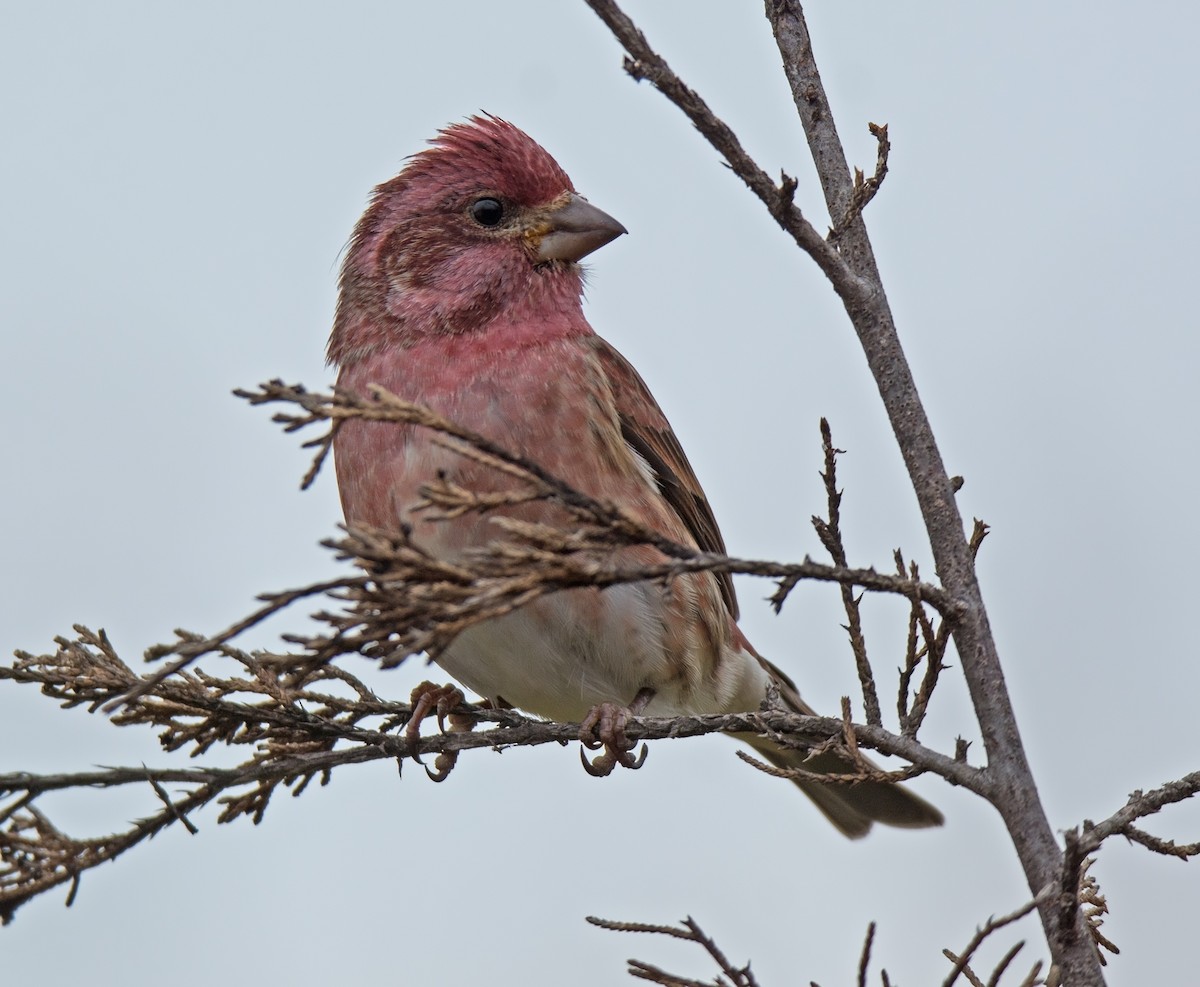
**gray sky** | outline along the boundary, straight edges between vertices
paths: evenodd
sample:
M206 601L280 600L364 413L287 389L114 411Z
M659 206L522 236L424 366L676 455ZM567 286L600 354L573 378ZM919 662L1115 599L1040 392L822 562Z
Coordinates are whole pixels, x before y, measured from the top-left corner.
M594 256L587 309L593 324L638 366L675 425L736 554L790 560L821 552L807 518L822 508L816 419L828 415L841 448L850 561L887 567L897 545L933 571L912 495L859 349L830 289L664 98L620 72L620 50L581 2L7 4L0 39L1 365L6 369L0 645L42 651L77 621L107 628L129 662L178 626L212 632L251 608L255 594L328 576L335 565L317 545L340 520L332 475L299 494L306 453L228 391L276 376L320 388L339 253L370 191L441 126L483 108L520 124L557 157L581 191L632 231ZM1197 221L1194 44L1200 13L1193 4L876 2L810 4L818 58L853 162L874 162L867 120L891 125L891 174L867 216L899 326L950 468L966 478L960 506L992 524L980 573L1026 743L1055 829L1108 815L1129 795L1198 768L1192 569L1200 545L1194 231ZM792 788L746 769L727 740L655 745L645 769L598 781L584 775L573 748L467 756L444 786L384 764L337 772L330 787L276 800L261 825L218 826L206 811L196 838L177 828L86 877L71 911L57 892L26 906L0 935L0 962L13 983L289 982L619 984L628 955L710 978L703 959L671 943L592 930L583 915L667 923L691 913L766 985L851 983L865 926L879 921L875 957L900 984L937 983L976 925L1029 897L998 817L975 798L929 778L916 786L946 811L946 829L843 841ZM819 226L826 221L772 41L758 6L673 2L630 4L650 39L731 125L766 169L800 177L798 200ZM1113 910L1104 930L1123 950L1109 968L1111 984L1171 983L1190 968L1200 886L1192 867L1113 841L1094 870ZM153 739L9 685L0 689L0 770L171 763ZM740 582L744 630L825 711L856 686L835 591L804 587L777 618L765 603L770 584ZM70 833L103 834L157 805L148 791L64 797L47 805ZM944 748L977 734L959 675L946 675L925 739ZM901 660L903 611L881 602L869 608L868 635L881 679ZM1200 834L1200 804L1165 810L1148 829L1186 842ZM375 681L400 698L428 672L416 662ZM244 642L264 646L303 619L299 612Z

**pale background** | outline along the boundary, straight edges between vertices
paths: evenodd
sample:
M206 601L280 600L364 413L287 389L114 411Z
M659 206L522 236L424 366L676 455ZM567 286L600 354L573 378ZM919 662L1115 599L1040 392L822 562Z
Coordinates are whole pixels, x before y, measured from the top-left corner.
M332 474L298 494L307 455L228 391L275 376L320 388L331 380L322 362L340 251L370 191L443 124L484 108L520 124L557 156L580 190L632 232L593 257L588 317L642 370L687 448L735 554L788 560L820 552L807 518L822 508L816 419L828 415L840 446L851 563L887 566L897 544L931 568L914 501L857 345L831 290L665 99L620 72L620 50L582 2L18 4L9 0L0 33L0 259L4 431L0 591L3 648L46 649L76 621L107 628L129 661L178 626L213 632L252 607L254 594L327 576L334 564L316 545L340 520ZM853 162L874 163L868 120L891 124L892 172L867 217L905 344L951 470L966 477L960 506L992 524L980 575L1027 746L1054 827L1109 815L1128 795L1200 767L1192 709L1200 686L1194 643L1197 472L1196 159L1195 4L879 2L809 4L817 55ZM209 809L195 838L177 827L85 878L73 910L59 891L27 905L0 937L4 982L49 984L368 983L620 984L628 955L711 978L708 963L682 946L591 929L584 914L667 923L690 913L770 985L851 983L866 922L880 921L875 956L902 985L936 984L977 924L1029 897L998 817L977 799L929 778L916 786L946 810L944 831L843 841L792 788L746 769L725 739L656 745L644 770L598 781L583 774L576 749L475 753L440 787L389 763L339 771L330 787L275 800L262 825L217 826ZM802 138L760 5L639 2L630 10L677 70L710 100L769 171L799 175L798 200L818 225L825 223ZM1185 983L1192 975L1200 887L1195 868L1113 840L1094 869L1111 904L1112 984ZM0 770L171 763L152 739L10 685L0 688ZM746 632L826 711L855 686L835 590L801 588L779 618L763 602L769 583L740 582ZM98 835L158 806L149 789L46 801L69 832ZM928 730L931 743L977 736L957 673L948 674ZM900 659L902 611L873 605L868 630L881 680ZM1200 835L1200 804L1167 810L1147 828L1186 841ZM416 662L378 681L398 698L426 673ZM299 612L245 642L265 646L302 621Z

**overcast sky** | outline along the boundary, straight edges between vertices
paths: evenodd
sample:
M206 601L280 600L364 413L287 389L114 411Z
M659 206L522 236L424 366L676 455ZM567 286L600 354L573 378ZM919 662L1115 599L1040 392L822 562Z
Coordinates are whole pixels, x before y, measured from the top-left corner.
M913 496L856 341L832 291L671 105L621 72L619 48L579 0L445 3L6 3L0 40L0 250L5 482L0 490L0 646L45 651L76 622L105 627L130 663L177 627L213 632L250 609L255 593L304 584L336 570L319 543L340 520L332 474L300 494L307 454L229 391L276 376L320 388L340 251L372 188L440 127L484 108L518 123L554 154L582 192L631 231L592 257L588 317L642 371L689 453L735 555L793 560L821 552L807 518L823 508L817 418L828 416L840 448L850 562L888 567L895 546L933 571ZM863 2L809 4L816 52L852 163L875 161L867 121L891 125L891 174L866 216L904 342L950 469L966 478L959 506L994 527L980 559L982 584L1040 792L1056 830L1111 814L1129 795L1198 768L1194 566L1200 545L1197 289L1195 4ZM329 787L277 799L258 828L200 812L198 837L176 827L85 878L72 910L57 891L27 905L0 935L0 966L11 983L374 983L620 984L629 955L709 978L704 960L675 944L593 930L585 914L662 923L692 915L767 986L852 983L866 923L879 921L875 958L902 985L936 984L977 925L1030 896L998 817L976 798L930 778L915 786L946 811L945 830L842 840L792 788L745 768L726 739L654 745L645 769L598 781L583 774L575 748L469 755L443 786L385 763L338 771ZM765 168L799 176L798 202L819 227L827 222L773 43L758 5L636 1L628 8L672 64L733 127ZM1192 968L1200 882L1191 866L1113 840L1094 869L1113 911L1104 930L1120 947L1110 984L1177 983ZM0 687L0 770L80 770L94 764L174 765L153 738L10 685ZM740 580L744 630L825 711L857 687L835 590L802 587L777 618L765 602L770 583ZM150 790L47 799L56 821L74 835L101 835L158 806ZM944 676L926 738L944 749L978 736L958 672ZM903 654L903 608L871 604L867 638L883 681ZM1200 804L1166 810L1146 828L1185 842L1200 836ZM375 681L396 699L429 673L415 661ZM995 953L1027 934L1026 966L1043 953L1032 921L997 937ZM242 642L265 647L303 620L297 612Z

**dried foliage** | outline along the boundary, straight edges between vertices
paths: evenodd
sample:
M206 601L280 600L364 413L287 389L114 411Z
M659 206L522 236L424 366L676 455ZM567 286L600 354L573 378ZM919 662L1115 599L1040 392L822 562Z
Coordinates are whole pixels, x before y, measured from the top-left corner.
M469 624L505 614L539 596L578 586L606 586L637 580L669 581L684 573L708 570L748 573L777 579L776 608L803 579L841 583L858 606L853 588L903 595L922 616L918 625L933 635L930 606L945 625L955 611L942 591L908 573L890 575L846 566L835 497L830 499L830 517L818 527L837 564L778 564L699 552L646 529L614 506L591 499L545 471L429 411L378 389L369 397L314 393L274 381L240 395L253 404L287 404L275 419L290 433L324 422L329 429L306 444L317 452L303 483L310 484L327 456L333 433L349 417L414 424L434 430L457 451L512 478L511 490L481 495L438 478L422 489L424 511L438 519L551 497L570 513L571 530L498 519L507 537L450 565L426 554L403 533L355 529L326 545L352 564L343 577L263 596L264 605L214 636L177 630L176 640L146 650L156 669L139 675L120 657L104 633L80 626L49 655L20 654L0 677L36 686L62 706L108 711L115 726L152 728L164 750L201 756L216 746L249 749L249 757L236 768L118 768L73 774L0 776L0 826L0 916L7 920L29 898L67 882L76 890L81 874L176 823L196 831L188 816L215 800L221 824L246 816L258 823L280 785L299 795L315 777L325 784L337 766L385 758L437 756L429 776L442 779L461 750L564 742L579 737L579 726L538 722L516 712L466 705L458 693L419 688L411 704L383 700L338 661L351 656L391 668L415 653L435 655ZM804 717L771 706L755 714L633 721L626 734L635 741L718 732L759 732L820 751L836 749L861 765L860 778L898 780L934 770L972 789L978 786L978 770L918 745L915 730L892 734L879 724L854 725L846 704L842 718ZM49 792L76 787L103 788L131 784L151 785L163 807L122 833L98 839L75 838L60 832L35 802ZM297 649L286 653L248 652L235 646L236 636L299 601L317 604L318 633L285 637ZM662 564L634 568L612 564L615 547L650 543L667 558ZM913 767L882 773L860 757L860 746L906 757ZM422 739L418 721L431 712L451 719L451 729ZM195 664L205 656L235 664L236 672L220 678ZM828 424L823 423L828 490L837 482ZM941 654L934 636L908 662L914 668L926 653ZM163 783L185 786L182 796L168 796ZM871 682L865 650L858 664ZM773 774L790 774L753 762Z
M429 777L443 779L464 750L562 743L579 738L579 725L538 722L515 712L465 704L458 692L419 687L410 704L382 699L339 661L353 657L390 667L421 651L434 654L468 624L507 612L538 596L581 585L606 586L639 579L669 580L682 573L704 570L739 572L775 578L777 609L803 579L841 584L852 652L867 706L876 686L858 613L862 589L904 596L911 603L905 654L899 677L899 733L877 723L855 724L847 697L840 718L798 716L768 703L756 714L633 720L626 732L634 742L705 734L757 732L819 752L835 750L860 768L844 780L905 780L928 770L990 798L994 795L984 770L927 748L916 740L951 636L955 611L939 588L920 581L918 569L897 553L895 576L849 567L842 539L837 454L827 421L821 423L827 515L812 522L835 564L761 562L698 552L644 529L613 506L590 499L553 476L425 410L378 389L370 398L312 393L274 381L241 395L254 404L280 403L300 410L279 412L275 418L289 433L324 422L330 429L306 444L318 450L304 483L316 476L339 422L355 416L431 427L459 451L513 478L512 491L480 495L437 479L423 490L427 512L443 517L551 497L567 509L577 526L572 531L505 521L506 539L451 566L430 557L402 534L353 529L327 545L350 565L344 577L264 596L264 606L214 636L177 631L175 641L147 649L148 660L173 659L148 674L138 674L120 657L105 634L80 626L49 655L20 654L0 678L33 685L62 706L111 711L114 726L151 728L165 751L200 756L218 746L248 749L247 760L233 768L115 768L69 774L0 776L0 915L6 922L27 899L66 883L72 901L83 873L177 823L196 833L191 815L215 801L219 824L246 817L258 823L280 786L299 796L314 778L327 783L334 767L380 759L436 758ZM130 785L150 785L163 807L119 834L92 838L65 835L36 802L42 795L70 788L107 788ZM313 601L321 632L287 638L297 649L286 653L248 652L235 646L236 636L289 605ZM1124 828L1087 824L1089 847L1106 830L1130 832L1132 819L1183 796L1178 786L1143 797L1123 810ZM611 566L612 548L649 542L669 561L641 568ZM861 747L901 756L910 766L885 773L864 760ZM235 673L215 677L195 665L204 656L235 665ZM434 713L451 728L423 738L418 731L422 716ZM743 758L769 774L789 778L804 772L780 770L742 753ZM642 963L640 977L671 976ZM712 952L713 942L695 929L688 933ZM977 549L987 528L977 522L973 546ZM746 968L730 983L754 982ZM182 786L181 794L168 795L166 785ZM986 925L983 936L1007 923ZM973 950L963 951L962 972Z
M741 967L733 965L712 937L705 933L690 915L678 926L607 920L589 915L587 922L610 931L656 934L695 943L701 946L721 973L712 981L704 981L673 973L639 960L629 959L628 973L634 977L667 987L708 987L711 983L723 987L761 987L747 964ZM960 954L944 948L943 953L952 965L941 987L952 987L961 976L973 987L1000 987L1002 979L1024 946L1024 941L1015 942L997 962L986 980L971 967L971 961L979 948L991 935L1032 913L1044 899L1052 897L1053 888L1047 888L1041 894L1009 914L991 918L977 930ZM1088 906L1096 943L1115 953L1117 949L1094 930L1101 924L1093 919L1108 909L1093 879L1088 876L1084 877L1075 900ZM867 986L877 923L871 922L868 927L859 958L856 981L857 987ZM1042 977L1043 961L1037 960L1016 987L1059 987L1063 983L1055 969L1047 977ZM880 970L880 981L883 987L890 987L891 982L885 968ZM810 981L811 987L821 987L814 981Z
M942 952L953 965L941 987L951 987L963 975L973 987L981 987L985 983L971 967L970 963L975 953L987 938L997 931L1019 920L1029 914L1040 904L1040 900L1050 896L1050 889L1045 889L1043 893L1012 912L998 918L992 917L977 930L961 953L957 954L946 948ZM986 982L989 987L995 987L1024 945L1024 941L1018 941L1003 956ZM1021 983L1022 987L1033 987L1044 982L1039 978L1043 964L1039 959Z
M613 931L647 933L661 935L695 943L701 946L722 973L714 982L722 987L760 987L748 965L738 967L731 963L712 938L708 936L690 916L683 921L680 927L627 922L612 921L590 916L586 920L597 927ZM669 973L654 966L637 960L630 960L628 972L631 976L668 987L709 987L705 982Z
M264 596L258 609L214 635L177 631L175 640L146 651L154 670L139 675L120 657L104 633L79 626L43 656L21 652L0 678L36 687L61 706L108 712L114 726L151 729L165 751L197 757L220 747L246 752L234 768L110 768L78 773L0 775L0 920L9 921L21 903L66 884L72 902L83 874L176 823L196 833L195 814L216 802L218 823L261 818L281 786L296 795L344 764L434 756L430 778L446 778L461 751L569 742L580 737L580 725L540 722L512 710L465 704L455 689L422 684L407 704L381 698L345 667L352 658L391 668L418 652L435 657L465 628L564 589L648 580L664 583L695 572L742 573L776 580L777 611L803 580L838 583L866 722L854 723L848 696L839 717L799 716L768 702L757 713L668 719L636 717L625 730L631 742L719 733L759 733L818 753L833 750L860 769L840 779L897 781L930 771L989 800L1004 818L1033 895L1023 907L981 926L962 951L945 953L952 966L944 983L998 984L1024 944L1014 944L984 981L970 965L986 938L1037 910L1053 960L1045 979L1038 961L1021 984L1099 983L1099 949L1117 950L1099 931L1109 905L1088 869L1105 839L1120 834L1154 852L1184 859L1200 855L1200 843L1176 844L1134 825L1164 806L1200 793L1200 771L1142 794L1097 824L1087 820L1059 846L1046 822L1019 738L974 574L974 560L988 529L978 519L967 538L952 498L962 479L947 476L897 340L861 216L888 173L888 128L871 124L878 154L872 177L846 169L798 2L769 0L766 6L835 224L823 238L795 205L796 181L784 174L778 185L747 155L733 131L680 79L612 0L587 0L626 49L626 72L653 85L680 107L801 248L822 268L845 303L879 385L926 521L942 585L922 581L918 564L895 552L893 572L850 567L843 540L836 448L827 422L821 422L826 513L812 524L832 563L747 560L694 550L648 529L614 505L590 498L540 467L425 409L378 388L366 397L315 393L274 381L238 395L255 405L284 405L275 418L289 432L329 426L305 444L316 451L303 485L314 480L342 423L351 417L431 428L445 445L511 480L507 490L481 493L435 477L421 490L426 517L443 519L536 501L554 500L571 520L567 529L497 518L503 538L451 564L431 557L402 533L356 528L325 544L348 564L342 577ZM56 827L40 800L56 791L149 785L162 807L121 833L96 838L69 836ZM965 739L946 755L918 741L953 641L976 711L988 763L969 765ZM896 689L896 730L887 729L861 615L864 591L902 596L910 605ZM239 634L302 601L316 607L317 633L287 636L288 652L246 652L235 645ZM736 967L690 917L680 927L588 920L608 930L656 933L697 943L719 970L716 984L758 987L748 965ZM617 565L616 548L654 546L664 561L641 567ZM699 985L638 960L629 962L632 976L664 985ZM860 748L902 757L909 766L883 772L861 757ZM866 985L875 927L872 922L861 954L856 981ZM440 731L425 737L418 731L426 715L437 715ZM781 770L742 755L762 771L788 778L804 772ZM204 657L232 670L219 677L200 669Z

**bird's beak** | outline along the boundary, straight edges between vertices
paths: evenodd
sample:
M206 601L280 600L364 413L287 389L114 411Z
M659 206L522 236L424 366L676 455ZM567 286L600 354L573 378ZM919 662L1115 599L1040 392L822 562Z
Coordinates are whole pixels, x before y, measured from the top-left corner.
M575 262L620 236L628 232L622 224L575 193L568 193L561 201L543 214L544 230L537 245L537 257L540 262L555 260Z

